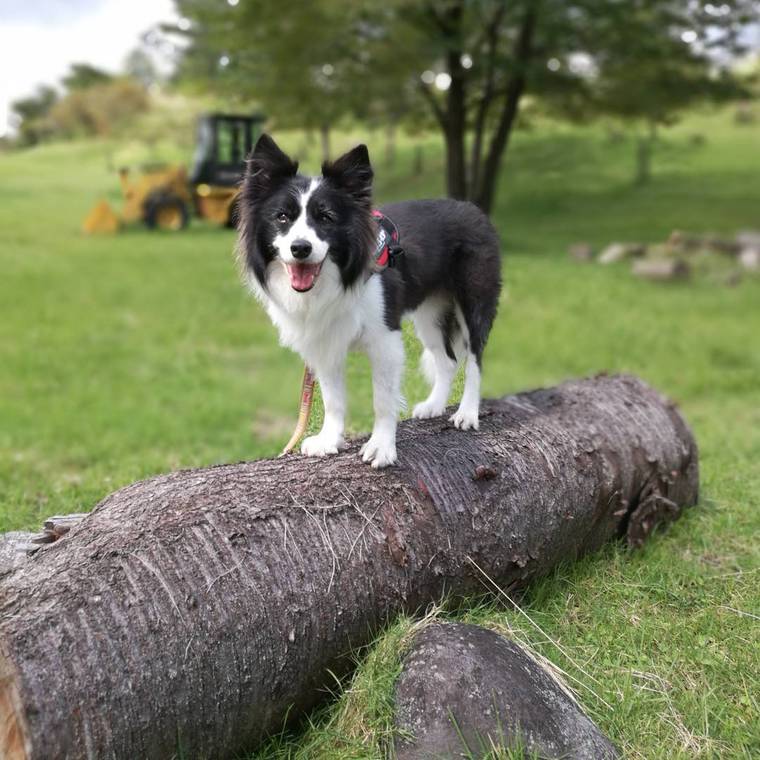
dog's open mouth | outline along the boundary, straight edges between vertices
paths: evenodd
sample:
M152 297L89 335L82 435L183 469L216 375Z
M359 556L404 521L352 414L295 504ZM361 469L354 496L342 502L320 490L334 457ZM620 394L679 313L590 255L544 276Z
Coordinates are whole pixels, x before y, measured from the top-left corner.
M298 292L305 292L312 289L319 274L322 266L321 262L317 264L309 263L290 263L286 264L286 269L290 278L291 287Z

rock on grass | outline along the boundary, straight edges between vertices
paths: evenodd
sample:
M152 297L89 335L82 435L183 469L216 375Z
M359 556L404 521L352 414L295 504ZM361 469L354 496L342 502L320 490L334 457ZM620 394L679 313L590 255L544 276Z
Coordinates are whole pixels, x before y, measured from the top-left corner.
M515 643L494 632L479 626L455 623L434 623L423 629L417 636L404 660L402 673L396 686L396 722L400 733L395 746L398 760L429 760L441 758L483 758L492 748L521 749L528 756L569 760L605 760L619 757L618 751L585 714L567 692L542 666Z

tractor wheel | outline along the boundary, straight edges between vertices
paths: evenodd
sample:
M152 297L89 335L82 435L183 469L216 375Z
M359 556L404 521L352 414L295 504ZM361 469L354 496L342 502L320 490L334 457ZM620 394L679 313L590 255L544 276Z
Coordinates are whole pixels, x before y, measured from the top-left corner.
M162 193L148 197L144 209L144 220L147 227L151 229L159 229L173 231L183 230L187 225L189 220L189 212L186 204L180 197L170 194Z

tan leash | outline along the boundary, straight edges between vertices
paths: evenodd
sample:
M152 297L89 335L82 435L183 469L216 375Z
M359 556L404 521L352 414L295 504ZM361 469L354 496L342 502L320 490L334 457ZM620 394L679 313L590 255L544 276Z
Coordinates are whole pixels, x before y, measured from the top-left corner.
M308 426L313 401L314 391L316 380L314 374L307 365L305 365L301 393L301 401L297 424L293 434L281 453L280 456L284 456L292 451L306 431Z

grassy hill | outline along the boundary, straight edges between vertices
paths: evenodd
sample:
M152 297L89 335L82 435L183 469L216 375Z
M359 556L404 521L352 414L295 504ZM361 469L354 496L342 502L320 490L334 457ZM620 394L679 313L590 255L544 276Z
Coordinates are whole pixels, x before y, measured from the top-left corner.
M518 134L505 164L494 218L504 245L505 293L484 364L484 393L492 396L600 371L634 371L679 402L701 445L702 504L636 554L615 546L533 585L519 611L502 609L493 599L468 616L509 631L563 668L585 707L631 758L753 757L760 753L758 619L760 608L760 279L746 277L733 288L707 277L662 287L632 279L625 265L606 267L570 262L564 250L575 241L662 240L673 228L724 233L760 225L760 129L734 126L728 114L696 114L665 135L657 149L651 186L633 187L634 149L629 139L613 140L601 129L575 129L549 124ZM239 285L232 253L233 234L196 221L185 234L162 234L133 229L115 237L84 238L78 226L89 206L103 193L119 205L115 166L160 157L178 160L184 151L172 145L70 143L0 156L0 530L36 526L49 514L88 509L106 493L133 480L170 469L273 455L287 438L297 411L300 360L279 347L267 318ZM397 664L396 645L409 624L400 622L365 653L355 683L303 733L280 737L261 757L380 758L377 741L387 729L389 691ZM401 139L394 167L377 162L377 201L442 193L441 152L437 138L424 138L425 172L412 172L414 142ZM355 356L349 366L350 430L360 434L371 426L371 390L367 362ZM404 387L411 405L426 392L416 367L417 345L409 335L409 365ZM301 135L285 134L282 142L304 156L306 169L316 169L318 156ZM336 151L367 137L358 133L337 135ZM369 137L371 153L382 156L382 140Z

